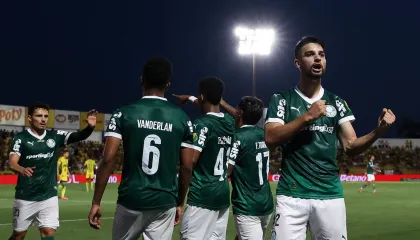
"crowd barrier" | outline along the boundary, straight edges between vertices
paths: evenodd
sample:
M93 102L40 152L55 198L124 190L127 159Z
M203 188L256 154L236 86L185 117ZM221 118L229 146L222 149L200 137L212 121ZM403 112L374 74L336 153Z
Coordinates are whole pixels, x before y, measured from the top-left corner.
M407 181L420 181L420 174L403 174L401 175L375 175L375 180L379 182L382 181L392 182ZM340 174L340 178L341 182L363 182L367 180L367 176L362 174ZM272 174L274 175L269 175L269 181L277 182L280 178L280 174Z
M84 174L71 174L73 175L69 176L68 181L69 184L73 184L86 183L86 179ZM17 175L0 175L0 184L16 184L17 182ZM121 174L111 174L108 180L108 183L120 183L121 179ZM94 181L95 183L95 178Z
M375 175L376 181L400 182L401 181L420 181L420 174L404 174L402 175ZM363 182L367 180L366 175L341 174L339 179L343 182ZM0 175L0 184L17 184L17 175ZM86 179L84 174L74 174L69 177L68 183L74 184L85 183ZM113 174L108 178L108 183L120 183L121 179L121 174ZM278 182L281 176L278 174L270 174L268 177L269 181L274 182ZM95 183L95 178L94 181Z

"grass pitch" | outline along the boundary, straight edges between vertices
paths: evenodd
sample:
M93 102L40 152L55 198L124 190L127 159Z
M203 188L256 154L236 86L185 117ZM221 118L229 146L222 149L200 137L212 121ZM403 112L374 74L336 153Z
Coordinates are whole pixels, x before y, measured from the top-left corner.
M420 183L390 183L378 182L377 186L378 194L372 194L372 188L368 187L363 194L357 192L362 183L343 183L344 187L347 213L348 239L397 240L405 240L419 239L420 233ZM91 229L88 224L87 217L90 208L93 192L85 192L85 185L70 184L67 188L68 201L60 201L60 227L57 232L56 239L65 240L83 239L84 240L111 239L112 224L118 185L109 183L102 202L103 212L103 217L101 231ZM14 185L0 185L0 239L8 239L12 230L12 211L14 192ZM233 239L236 233L232 213L229 219L227 234L227 239ZM37 227L30 227L26 239L33 240L40 239ZM179 239L179 226L174 229L173 239ZM271 223L265 239L270 239ZM276 183L272 183L272 189L275 194Z

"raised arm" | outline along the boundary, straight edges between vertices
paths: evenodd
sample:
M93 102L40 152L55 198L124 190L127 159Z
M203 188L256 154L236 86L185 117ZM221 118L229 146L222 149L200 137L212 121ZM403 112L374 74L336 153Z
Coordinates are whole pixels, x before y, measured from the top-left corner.
M90 110L88 114L86 120L88 124L83 130L77 132L71 133L68 137L66 144L69 144L85 140L86 139L91 135L95 128L96 124L96 119L97 111L93 110Z
M352 125L350 122L345 122L340 125L339 134L339 138L342 145L345 153L349 156L354 156L359 154L363 152L369 148L378 138L382 137L391 125L395 122L396 118L392 111L389 109L384 108L378 120L378 127L368 134L364 136L358 138Z

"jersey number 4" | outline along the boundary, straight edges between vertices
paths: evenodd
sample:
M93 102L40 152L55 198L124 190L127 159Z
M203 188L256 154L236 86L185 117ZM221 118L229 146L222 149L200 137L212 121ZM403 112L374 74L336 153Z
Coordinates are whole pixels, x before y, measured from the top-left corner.
M256 161L258 162L258 166L259 180L260 185L263 185L264 183L262 174L263 162L262 164L263 158L264 157L268 158L267 159L267 161L266 170L268 175L269 158L268 160L269 155L269 151L265 151L267 152L263 152L263 156L261 153L258 153L256 157Z
M156 145L160 145L161 143L161 138L155 134L151 134L146 137L144 141L143 149L142 164L142 168L145 173L149 175L152 175L156 173L159 167L160 151L156 146L152 146L152 143ZM150 161L150 154L152 154L152 160L150 164Z
M223 165L225 157L224 150L225 150L224 148L220 148L219 152L217 156L216 162L214 168L214 175L216 176L220 176L219 181L223 181L224 179L223 175L224 173L224 169ZM228 156L230 152L230 147L227 151L227 155L225 156Z

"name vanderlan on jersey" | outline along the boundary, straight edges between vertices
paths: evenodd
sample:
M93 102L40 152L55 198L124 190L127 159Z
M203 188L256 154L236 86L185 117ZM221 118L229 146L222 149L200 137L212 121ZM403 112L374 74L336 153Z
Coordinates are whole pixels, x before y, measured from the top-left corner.
M147 129L163 131L172 132L173 126L173 124L171 123L167 123L155 121L149 120L138 119L137 121L138 125L138 128L143 128Z

